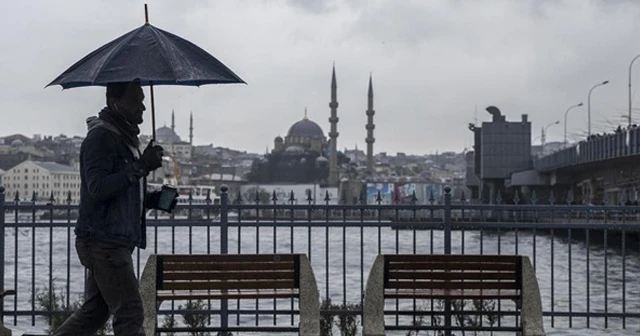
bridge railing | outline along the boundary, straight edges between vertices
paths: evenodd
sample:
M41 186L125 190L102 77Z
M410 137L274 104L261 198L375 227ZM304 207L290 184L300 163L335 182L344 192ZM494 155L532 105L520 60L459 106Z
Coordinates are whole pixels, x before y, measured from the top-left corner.
M138 277L150 253L307 253L318 281L321 298L333 303L324 308L324 315L361 317L360 305L368 271L378 253L407 253L522 254L531 257L540 285L546 327L551 328L609 328L640 330L640 208L636 206L604 205L600 206L572 205L519 205L517 199L510 205L471 205L464 198L453 201L448 187L442 205L416 205L416 199L406 204L383 205L380 196L375 204L363 204L355 205L330 205L328 199L301 205L281 205L274 197L269 204L230 202L224 187L220 204L186 205L167 217L157 213L148 216L148 248L134 251L134 263ZM0 288L17 289L18 294L2 303L5 324L46 326L48 317L60 314L82 295L86 273L78 261L73 245L74 205L27 206L14 204L0 193L0 238ZM296 320L290 314L293 306L281 302L246 304L229 302L230 323L270 323L283 320L295 326ZM405 313L421 306L420 302L396 302L399 313L387 323L400 323L412 318ZM221 307L208 301L200 313L221 313ZM177 306L165 305L160 310L167 314L185 311ZM38 211L48 214L45 219L20 217ZM56 299L61 305L41 305ZM214 315L208 322L218 323Z
M544 172L575 165L589 163L640 154L640 128L634 128L626 129L616 133L599 136L593 136L585 141L582 141L572 146L555 152L549 155L534 159L534 167L539 171Z

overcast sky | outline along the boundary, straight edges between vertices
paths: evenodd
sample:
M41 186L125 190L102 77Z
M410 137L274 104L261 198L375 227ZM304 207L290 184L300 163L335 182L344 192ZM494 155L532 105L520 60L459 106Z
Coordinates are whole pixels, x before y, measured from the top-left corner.
M375 151L402 152L421 154L448 150L461 151L472 144L467 124L474 121L476 105L479 122L491 119L485 108L495 104L510 120L519 120L522 113L530 114L536 138L542 126L562 119L566 108L583 100L586 106L569 113L569 137L575 139L587 129L587 93L594 84L610 79L609 85L597 88L592 95L592 130L609 131L622 122L628 108L628 64L640 51L640 3L632 1L524 1L326 0L149 1L151 23L189 40L211 53L246 81L248 85L220 85L199 87L163 87L156 89L157 125L170 124L171 109L175 109L179 136L188 139L188 114L194 111L196 144L212 144L263 153L277 135L285 135L290 125L303 117L305 105L311 118L328 133L331 67L335 61L338 84L339 148L365 148L366 94L369 73L373 74L375 98ZM28 1L6 0L0 2L0 112L0 133L85 135L85 117L96 114L104 104L104 88L65 89L43 87L83 56L107 42L143 24L143 1L103 0ZM633 70L633 102L640 109L640 60ZM563 124L549 128L548 141L562 140ZM141 128L146 134L151 132L150 114Z

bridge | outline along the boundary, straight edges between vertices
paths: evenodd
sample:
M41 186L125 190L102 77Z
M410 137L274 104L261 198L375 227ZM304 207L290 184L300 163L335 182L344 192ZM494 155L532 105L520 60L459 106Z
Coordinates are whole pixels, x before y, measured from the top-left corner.
M540 176L551 188L563 186L567 191L571 190L580 197L582 202L593 203L612 203L616 204L637 201L640 182L640 128L632 127L628 129L620 129L611 134L592 136L580 142L546 156L533 159L533 167Z

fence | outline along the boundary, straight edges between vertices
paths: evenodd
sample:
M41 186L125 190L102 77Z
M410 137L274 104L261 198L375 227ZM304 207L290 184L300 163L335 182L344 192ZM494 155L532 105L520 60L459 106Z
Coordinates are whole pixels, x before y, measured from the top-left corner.
M310 197L305 205L296 204L292 194L289 205L276 204L275 196L269 204L244 204L232 201L223 187L220 204L186 205L168 217L155 213L148 215L148 248L134 253L135 268L139 275L148 254L154 253L307 253L317 278L321 297L337 304L324 311L324 315L361 316L360 305L367 274L377 253L422 253L521 254L530 256L535 268L542 294L545 323L549 328L593 328L640 329L640 210L637 206L605 205L600 206L555 204L521 205L517 199L512 204L471 205L464 198L453 201L448 187L442 205L417 205L415 201L408 204L381 205L382 199L373 204L345 205L314 204ZM46 323L46 317L62 313L57 309L44 309L37 305L38 295L52 299L61 293L66 307L71 306L73 298L82 295L84 272L72 248L73 213L77 211L77 205L23 205L6 200L0 188L0 251L3 263L0 269L0 288L16 288L19 295L5 300L0 307L8 324L28 323L35 325ZM250 323L271 323L287 318L294 307L287 304L256 302L254 307L233 303L217 306L207 302L200 312L220 313L224 310L232 314L229 321L210 319L211 323L247 323L247 315L256 316ZM414 302L397 303L392 307L400 312L387 323L398 323L417 306ZM181 308L163 306L161 313L184 312ZM44 213L46 219L38 219L36 213ZM274 317L265 319L265 313Z

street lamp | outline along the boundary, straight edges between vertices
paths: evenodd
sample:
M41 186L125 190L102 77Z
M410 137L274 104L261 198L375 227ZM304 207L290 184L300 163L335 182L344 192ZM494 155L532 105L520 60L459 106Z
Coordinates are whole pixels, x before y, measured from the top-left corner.
M547 125L547 126L542 129L541 139L542 151L543 156L545 155L545 151L546 135L548 128L549 128L554 125L556 125L560 123L559 119L558 121L556 121Z
M629 98L629 102L628 121L629 127L631 127L632 121L632 96L631 98L632 92L631 88L632 72L632 68L633 64L636 60L636 59L640 58L640 54L636 56L635 56L630 63L629 68L629 80L628 84L629 94L628 92Z
M567 118L568 112L574 108L580 107L584 105L583 104L582 102L578 104L572 106L567 109L564 115L564 144L566 148L567 142Z
M607 80L603 82L595 85L590 89L588 96L588 135L590 138L591 134L591 115L590 100L592 91L596 88L596 87L605 85L609 83L609 81Z

